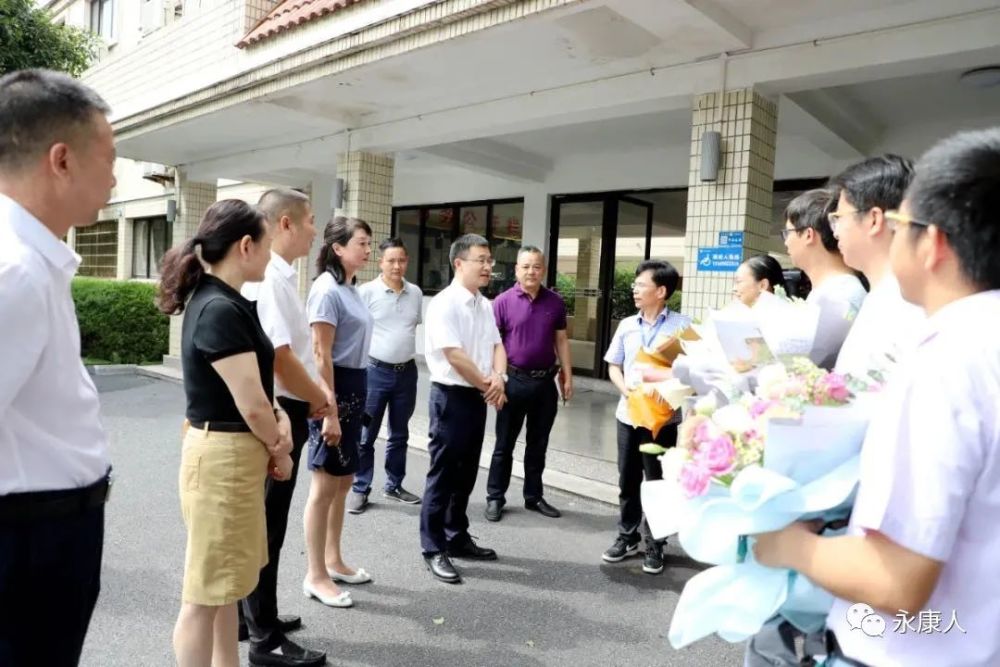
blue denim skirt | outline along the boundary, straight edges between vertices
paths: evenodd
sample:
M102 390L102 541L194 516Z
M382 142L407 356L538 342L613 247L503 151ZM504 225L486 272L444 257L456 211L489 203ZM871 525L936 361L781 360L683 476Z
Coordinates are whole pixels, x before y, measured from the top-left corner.
M363 427L368 419L365 412L367 389L367 369L357 369L334 366L334 384L342 436L338 446L326 445L321 436L322 420L310 420L309 425L308 468L312 470L322 470L333 476L346 476L355 474L359 466L359 446Z

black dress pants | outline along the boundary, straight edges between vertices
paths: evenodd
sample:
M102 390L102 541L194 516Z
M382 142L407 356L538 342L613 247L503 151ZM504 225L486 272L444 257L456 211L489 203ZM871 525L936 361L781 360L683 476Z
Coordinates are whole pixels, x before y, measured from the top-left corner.
M265 511L268 547L268 563L261 569L257 588L239 604L240 619L247 624L252 643L264 651L269 651L281 644L284 637L278 626L277 591L277 579L280 555L287 528L288 516L297 478L301 454L309 435L308 425L309 403L279 396L279 403L289 416L292 432L293 448L292 452L293 466L291 477L285 481L279 481L267 476L265 484Z
M0 666L43 665L47 667L74 667L78 665L85 637L100 590L104 529L104 504L58 518L0 522Z
M648 547L654 542L648 527L643 517L640 492L643 477L649 481L662 479L662 467L657 457L640 452L639 447L643 444L654 442L664 447L672 447L676 445L678 430L677 424L669 424L661 428L655 440L648 429L633 427L618 421L617 426L620 514L619 535L632 543L638 542L640 529Z
M514 450L518 436L526 421L526 443L524 459L524 482L523 493L525 502L535 502L543 497L542 479L550 433L557 413L558 391L553 377L533 378L511 374L506 389L508 403L497 413L496 426L496 439L488 478L487 499L503 501L510 482Z
M475 388L432 383L430 393L430 441L428 447L430 460L420 518L421 549L425 555L446 551L449 544L460 545L469 540L467 508L469 497L474 489L485 430L487 407L483 397Z

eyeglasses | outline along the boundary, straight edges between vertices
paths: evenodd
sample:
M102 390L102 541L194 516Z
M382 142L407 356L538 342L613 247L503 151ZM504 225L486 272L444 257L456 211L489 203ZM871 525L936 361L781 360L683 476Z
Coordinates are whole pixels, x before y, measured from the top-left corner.
M835 238L839 238L838 226L845 217L856 217L867 213L870 209L860 210L856 209L847 211L829 213L827 217L833 234Z
M656 286L654 284L639 282L634 282L630 285L631 291L636 291L645 289Z
M887 227L891 232L895 232L898 228L910 226L929 227L934 223L918 220L901 214L897 212L886 211L883 215L887 221Z
M492 258L476 258L472 259L468 258L463 258L462 257L463 261L467 261L475 263L492 268L496 265L496 260Z
M786 241L793 232L797 234L804 230L802 230L785 228L781 230L781 235L782 241Z

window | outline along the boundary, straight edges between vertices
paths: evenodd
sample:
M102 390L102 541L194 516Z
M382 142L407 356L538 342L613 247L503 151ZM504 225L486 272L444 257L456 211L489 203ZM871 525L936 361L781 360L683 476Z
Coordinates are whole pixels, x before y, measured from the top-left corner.
M83 258L78 274L82 276L110 278L116 278L117 272L118 221L106 221L84 228L78 228L76 235L76 252Z
M490 241L492 253L497 262L493 282L483 292L491 297L513 285L517 251L521 246L522 230L523 200L498 200L492 201L433 205L395 208L393 212L394 235L402 239L411 254L406 278L417 284L428 294L436 293L449 284L452 274L448 256L451 244L458 236L468 233L480 234Z
M90 0L90 8L89 26L92 33L99 35L108 41L114 40L114 10L115 0Z
M134 222L133 237L132 278L159 278L163 255L171 245L172 233L171 226L164 217L148 219L139 219Z

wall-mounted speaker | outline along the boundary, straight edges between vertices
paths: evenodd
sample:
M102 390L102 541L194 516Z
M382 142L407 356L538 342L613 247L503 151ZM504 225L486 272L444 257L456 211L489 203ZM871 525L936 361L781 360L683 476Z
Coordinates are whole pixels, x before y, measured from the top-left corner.
M168 199L166 202L166 213L165 217L167 222L172 224L175 221L177 213L177 201L174 199Z
M702 134L701 147L700 181L717 181L721 157L721 133L716 131L707 131Z

